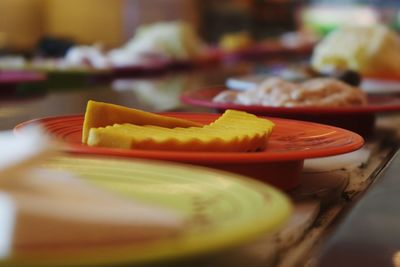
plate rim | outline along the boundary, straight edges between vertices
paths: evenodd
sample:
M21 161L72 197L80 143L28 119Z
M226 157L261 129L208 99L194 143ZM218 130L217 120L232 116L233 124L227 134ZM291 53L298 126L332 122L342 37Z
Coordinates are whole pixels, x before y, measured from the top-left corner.
M62 140L64 145L62 149L68 152L83 154L91 154L153 159L193 163L249 163L293 161L321 157L332 156L347 153L360 149L364 145L365 141L360 135L351 131L337 127L323 124L305 121L286 119L271 117L266 117L277 123L289 122L306 124L330 129L346 134L352 138L352 143L344 146L334 147L327 149L319 149L311 151L304 150L298 151L290 151L284 154L276 152L274 153L269 153L266 151L252 153L234 152L194 152L176 151L136 150L96 147L90 147L83 144L69 143ZM18 134L22 128L32 124L40 124L47 121L71 119L83 121L84 115L82 114L47 117L29 120L16 125L13 130L14 134ZM188 119L193 116L209 116L216 117L221 114L205 113L178 113L169 112L160 114L171 116L183 116Z
M195 90L187 91L182 93L180 98L183 103L198 106L220 109L236 109L255 113L284 114L311 115L317 112L321 115L333 115L337 114L358 115L367 114L374 115L375 113L400 111L400 103L397 105L373 105L349 107L276 107L257 105L244 105L228 103L216 103L211 101L211 99L201 98L196 97L196 94L204 92L219 92L225 90L232 90L224 86L215 86L213 87L207 87ZM369 96L376 98L390 97L390 95L381 95L375 94Z
M43 82L47 79L47 75L43 73L37 71L19 70L2 70L0 67L0 74L2 73L6 75L9 74L17 74L21 76L22 77L13 77L6 79L0 79L0 86L9 85L16 85L26 83L36 83Z

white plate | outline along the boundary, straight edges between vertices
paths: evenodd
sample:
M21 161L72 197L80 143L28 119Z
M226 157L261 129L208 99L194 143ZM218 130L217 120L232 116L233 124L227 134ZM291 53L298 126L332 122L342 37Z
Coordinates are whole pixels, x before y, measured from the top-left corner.
M255 75L250 75L235 77L228 78L226 81L226 87L230 89L239 91L243 91L257 87L263 80L270 76L271 75L263 74L253 74Z
M389 80L364 78L360 86L363 91L369 94L387 94L400 93L400 81ZM262 81L270 76L266 74L255 74L253 75L248 75L228 78L226 82L226 86L230 89L239 91L243 91L251 89L257 87Z
M362 90L370 94L385 94L396 93L400 93L400 81L387 80L375 79L363 79L361 86Z

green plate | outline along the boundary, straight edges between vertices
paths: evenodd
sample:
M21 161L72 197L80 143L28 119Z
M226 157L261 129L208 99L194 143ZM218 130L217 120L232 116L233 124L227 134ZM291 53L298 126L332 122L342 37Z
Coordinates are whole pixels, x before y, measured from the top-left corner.
M218 251L240 245L266 234L276 231L286 220L291 212L291 206L289 201L284 195L268 185L234 174L198 167L153 161L108 159L79 157L58 157L44 164L48 168L69 171L75 173L84 179L99 186L126 196L171 209L182 215L191 222L183 229L183 233L175 238L162 239L144 244L128 244L115 242L109 246L101 246L92 245L62 249L56 247L43 250L35 251L35 247L27 249L4 262L4 266L82 266L91 265L142 264L167 262Z

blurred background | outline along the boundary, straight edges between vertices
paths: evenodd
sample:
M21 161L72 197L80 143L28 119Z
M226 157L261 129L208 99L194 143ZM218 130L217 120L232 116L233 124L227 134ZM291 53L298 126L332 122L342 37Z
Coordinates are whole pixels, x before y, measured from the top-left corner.
M191 23L199 32L202 38L210 43L215 43L224 33L243 31L249 32L254 38L259 39L276 36L286 32L296 31L311 32L318 35L323 35L338 26L346 23L371 24L378 22L382 22L398 30L400 29L400 0L373 0L369 1L355 0L314 0L307 1L285 0L222 0L218 1L208 0L99 0L0 0L0 53L22 53L30 55L45 47L49 53L60 54L65 50L62 46L68 47L74 44L89 44L100 43L107 49L120 46L133 36L136 28L140 25L158 21L164 21L181 19ZM51 45L52 37L62 41L62 45L58 45L53 51L47 46Z
M300 215L294 217L300 221L284 231L286 239L276 238L276 244L257 244L254 251L245 249L247 254L226 253L227 258L237 266L269 266L265 264L247 264L250 259L274 262L278 266L311 266L297 263L304 262L311 249L327 231L342 209L365 191L386 166L400 145L400 77L400 0L145 0L0 0L0 130L10 130L23 122L46 117L56 117L64 131L65 116L84 113L89 100L110 103L153 112L219 112L214 96L227 88L242 90L264 87L258 85L271 76L280 76L285 82L281 88L285 97L286 81L297 82L323 77L344 81L341 87L357 86L356 94L365 93L369 103L340 111L336 107L320 112L319 105L299 111L272 107L267 103L262 109L257 102L250 111L265 115L320 122L350 129L370 138L360 154L349 157L317 161L307 166L314 172L303 172L305 181L292 195ZM361 250L362 260L388 255L388 241L393 240L392 249L398 254L399 240L390 227L383 227L382 234L372 235L368 250ZM366 212L398 228L400 215L394 213L387 201L399 198L384 198L382 213ZM369 26L346 32L327 44L323 44L326 34L347 24ZM324 136L316 134L311 140L300 135L301 143L325 146ZM291 133L281 141L291 143L297 134ZM258 169L251 164L247 168L258 175ZM290 178L289 170L276 177ZM232 171L236 172L242 166L235 163ZM201 260L196 266L211 266ZM363 238L367 228L360 228L360 234ZM192 204L199 210L196 195ZM32 226L27 222L27 231L33 233ZM216 261L216 266L233 266ZM292 150L290 143L281 151ZM2 233L0 228L0 266ZM256 102L260 99L259 94L253 96ZM0 145L0 152L9 153ZM311 203L304 208L302 201ZM385 191L395 193L389 186ZM365 35L364 29L373 29ZM354 264L350 266L367 266L363 264ZM324 49L317 49L322 42Z

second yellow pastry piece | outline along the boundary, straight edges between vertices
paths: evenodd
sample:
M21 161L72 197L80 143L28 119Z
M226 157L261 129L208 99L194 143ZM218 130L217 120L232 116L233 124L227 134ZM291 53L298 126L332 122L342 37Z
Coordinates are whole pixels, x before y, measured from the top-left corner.
M88 140L88 145L93 146L122 148L127 149L158 150L199 151L249 152L261 150L265 149L268 138L275 124L270 121L245 112L231 110L227 110L223 115L214 122L208 125L202 127L176 128L167 128L151 125L142 126L129 124L115 124L111 126L90 129Z

